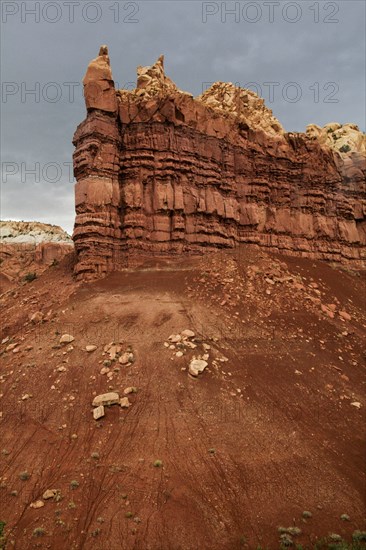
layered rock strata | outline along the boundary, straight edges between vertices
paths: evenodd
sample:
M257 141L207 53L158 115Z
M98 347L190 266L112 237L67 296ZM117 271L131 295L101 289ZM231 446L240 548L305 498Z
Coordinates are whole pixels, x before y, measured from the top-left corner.
M364 151L351 148L364 138L350 140L350 150L337 151L321 138L322 131L313 125L307 134L287 133L255 93L218 82L198 98L180 90L165 74L163 56L151 67L139 67L136 90L115 90L107 48L102 46L99 56L90 63L84 79L87 119L77 128L74 138L74 169L76 180L76 217L73 237L78 258L76 272L78 276L87 279L124 267L129 258L143 254L176 254L201 252L210 247L236 247L240 242L251 243L297 255L363 265L366 258L366 190L365 181L366 165Z

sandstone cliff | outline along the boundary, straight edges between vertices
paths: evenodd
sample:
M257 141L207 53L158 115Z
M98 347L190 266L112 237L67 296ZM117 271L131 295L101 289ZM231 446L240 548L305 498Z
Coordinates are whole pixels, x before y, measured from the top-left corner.
M98 57L91 62L84 78L87 118L77 129L74 138L74 169L76 180L76 217L73 237L78 258L76 272L81 278L90 278L125 266L127 259L142 253L176 254L199 252L208 247L235 247L241 242L251 243L300 256L347 262L360 266L365 263L366 219L365 155L363 148L338 151L325 140L319 139L320 132L286 133L262 100L250 91L236 88L231 84L217 83L198 98L180 90L165 74L163 56L152 67L138 68L137 88L133 91L115 90L107 48L102 46ZM364 138L353 138L361 143Z
M36 222L0 221L0 294L12 288L21 282L28 273L38 275L50 266L56 264L74 250L72 239L61 227L53 225Z
M64 231L61 227L53 225L38 222L0 221L0 243L15 243L22 242L35 243L37 244L41 242L63 242L72 244L72 240L69 234Z

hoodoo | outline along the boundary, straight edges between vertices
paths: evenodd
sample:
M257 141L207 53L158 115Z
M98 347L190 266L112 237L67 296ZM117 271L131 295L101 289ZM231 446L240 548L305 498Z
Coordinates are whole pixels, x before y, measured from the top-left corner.
M74 138L74 169L76 180L76 217L73 237L77 254L76 273L80 279L90 279L124 267L128 259L141 255L199 253L205 248L235 247L242 243L251 243L297 256L351 263L356 266L364 266L366 259L366 170L365 137L354 124L342 125L333 123L321 128L311 124L305 133L287 133L261 98L251 91L218 81L198 98L182 91L165 75L163 55L153 66L137 68L137 88L131 91L115 89L107 47L102 45L98 57L89 64L84 80L87 117L77 128Z

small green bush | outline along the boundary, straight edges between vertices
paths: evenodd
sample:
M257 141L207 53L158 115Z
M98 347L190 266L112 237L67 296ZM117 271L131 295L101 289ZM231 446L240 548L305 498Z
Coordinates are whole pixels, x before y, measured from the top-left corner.
M158 459L154 461L153 466L157 468L158 468L162 467L163 463L162 460Z
M342 541L342 537L339 535L335 533L331 533L329 536L329 539L333 542L340 542Z
M4 528L6 524L6 522L2 521L0 521L0 537L2 537L3 536Z
M285 533L280 536L281 548L283 547L284 548L290 547L293 545L293 541L290 535L286 533Z
M24 471L19 474L19 478L24 481L28 480L30 477L30 476L29 472L25 471Z
M38 527L33 530L33 536L38 537L44 536L46 532L44 528L42 527Z
M70 488L74 490L75 489L79 487L79 482L76 480L72 480L70 483Z
M344 145L341 146L343 147L340 147L339 151L343 153L346 153L350 151L351 149L351 148L348 144L344 144Z
M31 282L37 278L37 274L34 272L28 272L24 277L24 281L27 282Z
M355 530L352 536L353 540L358 542L362 541L366 541L366 531Z

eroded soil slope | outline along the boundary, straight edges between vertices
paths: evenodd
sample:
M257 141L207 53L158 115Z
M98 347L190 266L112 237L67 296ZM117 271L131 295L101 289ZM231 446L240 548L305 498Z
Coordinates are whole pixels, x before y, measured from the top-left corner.
M43 273L39 278L1 296L3 327L1 350L1 514L8 548L26 549L151 550L232 550L242 548L280 548L280 527L298 527L302 533L289 536L304 548L313 548L316 541L334 532L350 542L354 530L365 530L364 418L365 404L365 284L362 274L344 271L318 262L274 256L245 247L235 253L221 252L191 260L147 262L141 267L110 275L107 279L84 286L74 283L70 256ZM132 406L125 408L115 405L105 408L105 416L94 421L92 401L95 396L113 390L123 396L127 388L137 389L127 395ZM208 367L196 379L188 374L189 361L200 356L207 359ZM126 365L119 360L126 351L134 358ZM195 333L187 339L177 338L186 328ZM63 334L73 335L73 342L59 344ZM47 489L56 489L51 499L42 497ZM86 346L97 346L94 351L86 351Z

